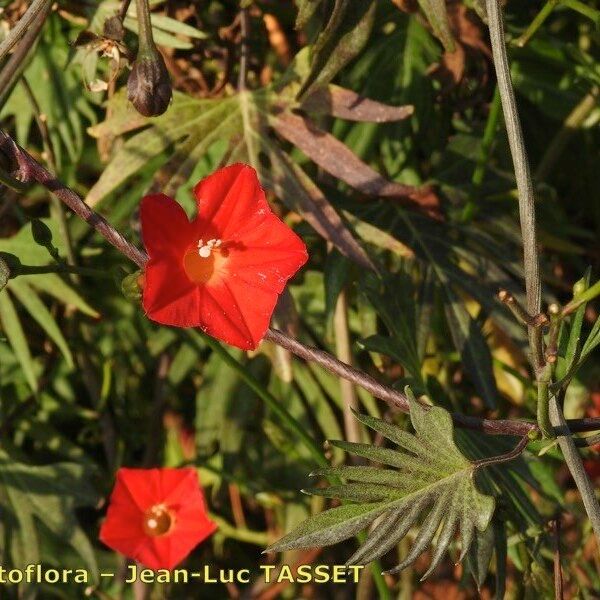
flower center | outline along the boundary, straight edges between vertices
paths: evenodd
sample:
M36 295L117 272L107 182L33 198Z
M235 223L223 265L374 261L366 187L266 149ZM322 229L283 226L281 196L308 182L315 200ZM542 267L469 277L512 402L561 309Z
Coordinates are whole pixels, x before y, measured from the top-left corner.
M188 249L184 256L183 261L184 270L191 281L198 284L203 284L207 282L222 262L226 253L223 252L222 243L221 239L211 239L207 241L200 239L197 244L197 247L192 247Z
M143 527L145 534L152 537L156 537L164 535L168 533L174 524L174 517L167 507L161 504L153 506L144 513L143 520Z

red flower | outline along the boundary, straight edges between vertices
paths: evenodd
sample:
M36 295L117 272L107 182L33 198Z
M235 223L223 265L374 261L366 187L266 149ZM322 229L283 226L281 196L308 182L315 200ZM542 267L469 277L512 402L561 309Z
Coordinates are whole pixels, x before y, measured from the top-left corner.
M110 547L152 569L172 569L188 555L194 547L214 532L217 526L208 518L203 493L200 487L197 472L194 468L131 469L123 468L118 471L106 518L101 527L100 540Z
M254 170L247 165L235 164L218 171L198 183L194 189L198 210L197 218L190 222L179 204L163 194L146 196L141 203L142 236L149 256L145 271L143 306L149 318L159 323L181 327L198 327L209 334L241 349L255 349L266 332L278 297L286 283L308 259L305 244L271 211Z

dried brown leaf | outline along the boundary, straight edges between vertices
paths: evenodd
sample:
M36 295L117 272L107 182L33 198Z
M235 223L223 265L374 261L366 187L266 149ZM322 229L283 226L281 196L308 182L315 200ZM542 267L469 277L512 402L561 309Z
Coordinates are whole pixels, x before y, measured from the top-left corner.
M318 165L329 173L365 195L393 199L403 201L425 210L430 213L436 213L440 203L431 188L418 188L390 181L379 174L352 152L347 146L330 134L320 129L306 118L286 111L270 119L271 125L279 135L295 145Z
M358 264L373 271L374 267L365 251L353 236L336 211L331 205L321 191L299 166L275 145L269 144L269 156L272 168L270 184L277 196L287 203L289 207L301 214L306 221L325 239L333 243L340 252ZM290 201L294 202L293 206L289 206Z
M411 105L401 106L392 106L360 96L352 91L335 85L331 85L326 88L318 89L303 101L302 106L306 111L329 115L348 120L381 123L402 120L413 114L415 108Z

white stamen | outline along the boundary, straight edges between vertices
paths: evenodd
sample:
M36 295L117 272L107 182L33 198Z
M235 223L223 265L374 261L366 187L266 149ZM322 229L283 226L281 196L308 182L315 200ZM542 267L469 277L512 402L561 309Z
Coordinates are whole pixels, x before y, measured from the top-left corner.
M213 249L220 247L222 243L220 239L212 239L207 241L205 244L202 239L198 241L198 253L200 257L204 258L208 258L211 254Z
M153 519L149 519L147 522L147 524L148 528L153 529L155 529L156 528L158 524L157 520Z

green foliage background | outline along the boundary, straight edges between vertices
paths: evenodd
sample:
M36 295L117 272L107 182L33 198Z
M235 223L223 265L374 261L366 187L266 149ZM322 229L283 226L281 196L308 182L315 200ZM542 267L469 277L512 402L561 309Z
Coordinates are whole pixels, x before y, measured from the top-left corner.
M311 261L292 282L273 323L309 344L339 355L342 332L348 330L353 364L401 391L407 385L442 409L481 416L535 419L535 395L528 369L525 332L495 296L501 287L523 298L521 252L515 185L480 2L334 2L314 0L243 2L250 15L248 91L237 91L239 32L231 26L241 7L233 0L152 2L155 40L167 58L176 93L167 113L150 121L138 115L125 99L126 68L116 75L107 92L90 92L90 82L110 79L111 62L94 47L72 45L83 28L101 34L104 20L118 10L118 2L60 2L26 58L20 76L0 90L0 125L124 234L139 243L138 201L151 188L171 193L192 213L191 186L224 163L242 161L255 165L275 207L307 242ZM97 578L98 568L118 572L124 561L96 540L104 506L118 466L196 465L219 531L190 556L187 567L250 568L258 581L243 597L271 597L259 579L258 564L312 562L343 564L358 548L354 539L315 552L295 550L261 556L263 549L330 505L322 496L346 497L321 490L310 498L299 491L314 484L307 476L321 464L272 405L283 405L320 449L325 441L350 439L343 416L349 393L355 393L360 414L351 442L383 445L385 440L366 426L383 420L411 432L410 420L358 388L348 393L335 377L267 342L251 355L213 343L197 332L158 327L146 319L137 300L122 292L121 281L135 268L39 186L19 194L0 186L0 252L14 275L20 264L48 271L10 278L0 293L0 564L9 568L39 562L50 568L89 568L94 575L92 598L133 598L133 588ZM564 0L521 48L515 41L530 27L541 3L509 1L505 9L512 72L535 182L546 302L568 302L588 267L588 284L597 280L600 224L598 98L598 7ZM555 445L534 441L517 461L488 468L471 494L495 498L497 508L487 530L484 522L461 570L453 567L461 546L450 539L450 554L422 585L434 549L401 573L386 576L387 597L368 569L359 587L287 585L281 598L412 597L456 586L471 598L479 585L487 597L552 597L553 538L546 524L564 509L562 546L567 590L571 597L592 598L600 587L598 555L578 497ZM590 305L562 327L557 371L566 376L579 344L582 363L565 395L567 417L599 416L600 376L592 351L600 341L596 309ZM411 116L381 123L370 112L359 119L332 106L345 89L391 107L412 105ZM447 442L464 462L507 452L516 440L457 431ZM81 586L6 586L1 597L79 598ZM402 185L428 189L439 206L434 215L397 196ZM386 570L406 559L420 528L413 528L407 538L380 558ZM345 452L358 448L343 442L322 449L332 472L344 477ZM198 590L181 585L146 590L154 597L196 598ZM1 1L0 24L13 25L27 3ZM201 597L223 598L234 592L222 585L205 585ZM135 17L127 17L125 45L136 51ZM275 19L287 46L279 47L265 14ZM314 136L299 136L299 114L310 121ZM458 67L447 54L457 45L465 55ZM387 502L389 497L363 493L351 499ZM593 450L585 450L591 474L599 475ZM370 451L358 455L383 463ZM315 140L327 151L318 157ZM347 304L340 317L340 293Z

